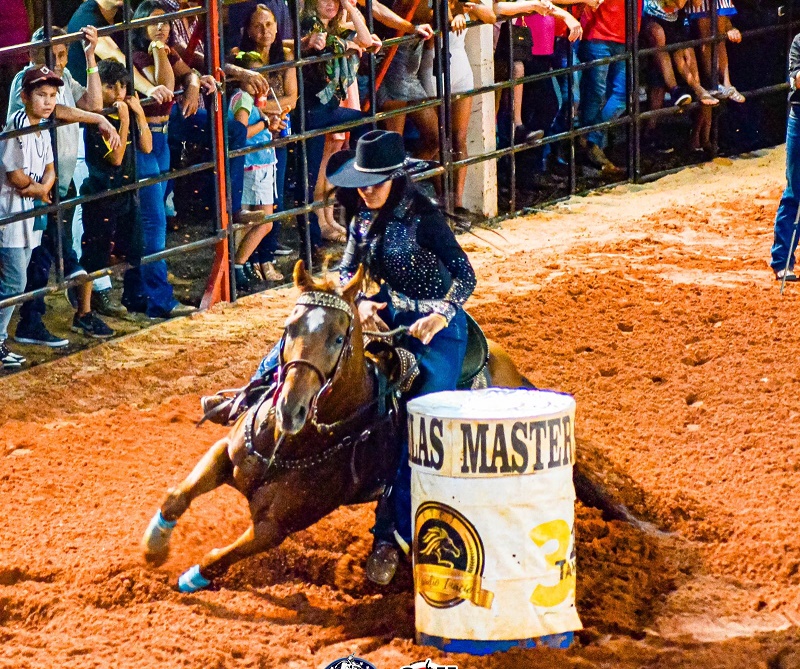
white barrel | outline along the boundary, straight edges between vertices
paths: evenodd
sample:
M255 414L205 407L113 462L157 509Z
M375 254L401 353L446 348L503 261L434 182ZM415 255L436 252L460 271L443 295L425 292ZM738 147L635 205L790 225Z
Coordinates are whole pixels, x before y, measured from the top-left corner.
M438 392L408 402L409 455L412 472L411 483L416 626L418 642L451 651L483 654L513 647L542 645L569 646L573 631L582 628L575 606L574 490L572 472L575 455L574 421L576 404L571 396L549 391L491 388L482 390Z

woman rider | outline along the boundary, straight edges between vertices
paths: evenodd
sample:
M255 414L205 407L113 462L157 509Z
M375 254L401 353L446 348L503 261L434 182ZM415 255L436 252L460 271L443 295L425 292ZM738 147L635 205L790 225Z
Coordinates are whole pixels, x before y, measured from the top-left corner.
M348 283L361 263L365 266L367 282L379 285L378 293L369 297L362 295L356 300L361 323L369 330L387 330L406 325L410 336L403 345L419 359L419 374L406 400L433 392L456 389L467 347L467 323L462 306L474 290L476 283L475 273L439 208L413 184L406 171L406 158L402 136L396 132L376 130L367 133L358 140L355 151L340 151L332 156L326 168L327 179L337 188L337 198L344 208L349 222L348 241L340 267L340 283ZM379 502L375 523L373 548L366 565L367 576L376 583L387 584L393 577L400 560L400 549L407 553L412 542L410 476L406 443L398 471L389 493ZM277 345L262 361L252 381L261 383L272 378L279 365L279 351ZM225 398L218 396L203 399L203 410L212 421L223 422L232 418L227 412L218 414L223 418L210 418Z
M368 329L391 329L406 325L410 336L404 345L419 359L419 376L406 399L440 391L456 389L466 351L467 339L466 317L462 307L475 288L476 278L471 265L438 207L413 184L405 169L405 153L402 136L395 132L376 130L361 136L354 151L341 151L331 157L326 171L328 179L337 189L337 198L344 207L349 221L348 240L340 268L340 282L348 283L361 263L365 266L368 286L371 281L380 287L375 295L358 299L357 306L362 323ZM412 540L410 470L406 451L387 500L382 500L373 531L375 538L366 570L369 579L384 585L391 580L399 562L399 547L407 553Z

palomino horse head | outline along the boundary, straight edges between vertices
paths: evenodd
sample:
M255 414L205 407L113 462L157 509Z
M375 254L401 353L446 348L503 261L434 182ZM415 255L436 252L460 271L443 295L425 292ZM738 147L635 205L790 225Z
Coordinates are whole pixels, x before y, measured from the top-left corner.
M328 391L347 365L354 344L360 346L360 330L354 298L364 280L362 267L340 292L331 281L316 281L306 271L303 261L299 259L294 270L294 283L301 293L292 312L286 322L280 346L280 388L276 401L276 430L286 434L295 434L302 429L318 400Z

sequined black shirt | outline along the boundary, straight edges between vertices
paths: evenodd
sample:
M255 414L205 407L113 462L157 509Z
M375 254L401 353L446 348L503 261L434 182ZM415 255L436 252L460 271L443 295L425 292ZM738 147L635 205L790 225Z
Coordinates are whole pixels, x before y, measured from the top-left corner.
M449 321L472 293L476 284L476 276L467 256L456 240L441 211L427 198L410 184L387 218L384 231L375 235L373 228L374 212L362 206L350 222L348 241L340 267L340 281L344 284L354 275L361 263L365 265L369 275L376 282L386 284L394 293L413 301L426 300L431 311L442 314Z

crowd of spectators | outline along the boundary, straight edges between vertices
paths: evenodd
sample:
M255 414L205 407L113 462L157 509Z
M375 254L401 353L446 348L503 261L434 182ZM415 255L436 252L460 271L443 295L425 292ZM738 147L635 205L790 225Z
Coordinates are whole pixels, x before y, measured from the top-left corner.
M151 19L143 26L98 36L97 30L124 21L123 0L61 0L51 3L52 29L43 30L42 1L7 0L0 16L0 47L61 36L76 36L67 43L0 56L0 107L9 131L37 124L53 116L60 121L54 154L46 130L0 141L0 219L52 201L57 171L59 199L96 195L145 179L143 187L65 208L61 217L33 218L0 225L0 299L46 287L56 258L63 258L64 277L70 280L126 260L120 301L114 298L109 277L80 283L68 293L75 310L72 331L97 339L114 335L107 320L139 314L148 319L185 315L193 309L175 299L165 259L139 264L139 259L165 250L169 218L183 207L186 182L201 201L213 195L209 172L166 180L169 170L211 159L211 109L217 89L208 60L205 19L199 16L158 19L163 14L204 5L190 0L131 0L129 10L133 19ZM381 124L407 135L415 157L429 162L439 159L440 112L434 105L401 113L405 108L439 96L431 2L372 0L374 31L370 31L361 0L304 0L299 7L299 35L286 0L244 0L223 7L227 145L230 151L246 150L228 161L233 219L240 227L232 253L238 291L284 279L275 258L299 252L282 244L282 226L275 214L310 201L324 201L331 188L324 176L328 157L372 128L366 110L372 98L369 55L375 54L377 112L395 112ZM537 159L529 179L545 178L564 159L556 144L541 143L549 135L614 120L625 111L631 96L626 73L626 0L523 0L486 3L450 0L447 7L449 86L454 97L476 88L465 36L479 24L494 25L494 74L497 82L558 70L572 63L602 61L577 73L535 79L496 91L498 146L527 144ZM732 84L724 41L713 59L711 44L656 53L648 59L646 85L649 110L695 103L690 149L710 151L712 110L724 99L741 104L745 98ZM663 47L712 34L710 0L639 0L640 47ZM311 252L345 241L346 233L331 205L293 218L310 240ZM23 303L14 339L23 344L61 347L70 343L44 327L44 301L39 298ZM596 130L578 137L579 161L603 175L618 175L625 171L608 157L608 131ZM473 97L455 97L451 110L452 161L465 160ZM6 345L13 306L0 309L0 358L5 368L21 367L25 359ZM731 22L736 12L731 0L716 0L717 31L732 43L742 38ZM347 130L317 134L306 141L305 161L297 144L272 145L298 129L317 130L351 122ZM466 168L454 171L453 202L456 214L469 215L463 204ZM298 69L291 63L297 57L329 56ZM389 50L382 42L398 35L411 36Z

